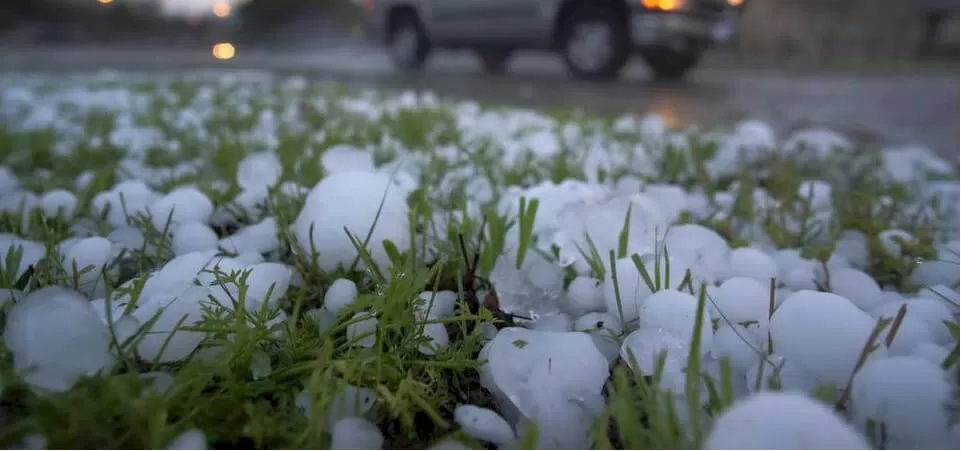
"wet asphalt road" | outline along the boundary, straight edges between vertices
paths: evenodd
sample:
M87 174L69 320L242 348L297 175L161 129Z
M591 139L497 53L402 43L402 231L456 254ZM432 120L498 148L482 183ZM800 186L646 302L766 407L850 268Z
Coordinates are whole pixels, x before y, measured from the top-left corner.
M483 75L471 54L444 53L435 55L425 73L403 74L393 71L385 55L377 49L352 44L304 51L240 49L236 58L226 62L212 60L207 50L120 48L0 49L0 71L52 71L111 69L125 70L250 69L297 73L373 88L430 90L457 98L471 98L487 103L539 108L573 107L597 114L656 113L665 117L671 125L702 124L707 126L728 124L747 117L767 120L782 132L805 125L826 125L867 141L892 145L917 144L928 146L950 161L957 162L959 145L959 78L957 74L902 71L885 74L846 73L789 75L772 71L748 71L710 60L683 83L668 84L652 82L642 65L636 62L629 67L620 81L612 83L589 83L570 80L558 59L550 55L517 55L505 75Z

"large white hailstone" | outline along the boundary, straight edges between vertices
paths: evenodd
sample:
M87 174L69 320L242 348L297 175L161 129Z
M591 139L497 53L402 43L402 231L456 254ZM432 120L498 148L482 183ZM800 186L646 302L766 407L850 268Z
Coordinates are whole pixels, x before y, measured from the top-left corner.
M676 259L685 263L690 269L694 278L695 287L701 280L710 283L716 281L718 277L726 268L729 262L730 250L725 239L713 230L696 224L685 224L669 228L664 240L664 244L672 261ZM684 277L683 270L672 265L672 279L674 272L679 272L682 279Z
M866 235L860 231L852 230L846 230L839 238L835 246L834 254L838 255L846 259L850 263L853 268L864 270L868 268L869 260L869 243Z
M682 372L691 350L689 337L682 337L677 334L662 330L652 329L639 329L630 333L624 340L621 346L620 353L621 358L642 374L647 375L654 375L661 354L665 355L664 366L665 371Z
M387 268L391 262L383 246L384 240L389 240L403 253L410 247L408 211L406 199L387 175L367 172L342 172L327 176L311 190L293 226L293 231L301 251L308 255L317 251L317 263L322 271L332 272L340 266L347 267L358 257L358 252L345 229L362 243L370 236L368 246L374 262L381 268Z
M242 160L238 166L237 173L237 182L240 187L246 190L264 190L277 184L281 178L283 170L282 165L276 154L268 152L256 152L248 155Z
M68 191L61 189L57 189L45 193L41 198L40 202L45 216L49 218L54 218L58 216L62 216L66 218L72 217L75 211L78 202L76 195Z
M57 392L69 389L79 378L110 370L116 361L111 349L111 340L108 330L88 301L76 293L60 287L47 287L33 292L15 304L6 317L3 338L5 345L13 356L14 370L21 373L28 384L38 389Z
M346 449L369 450L382 449L384 438L378 427L366 419L354 417L352 418L345 418L335 423L331 431L331 449Z
M165 363L181 361L189 356L199 345L205 336L203 332L182 330L193 326L203 318L203 305L208 301L211 290L206 287L193 286L177 294L160 295L143 300L133 314L143 325L151 324L143 338L138 344L137 351L140 358L150 362L161 362Z
M739 401L721 414L714 423L703 445L705 449L871 449L865 439L843 419L826 406L801 393L793 392L762 392Z
M71 280L76 280L81 291L89 295L98 293L104 289L103 272L116 255L112 243L108 239L101 237L91 237L78 240L63 253L64 261L64 268Z
M425 291L419 294L414 307L415 312L420 319L434 319L443 318L452 315L456 305L457 295L454 291L445 290L436 292Z
M240 229L232 235L221 239L217 245L229 252L233 252L238 254L249 253L266 253L274 251L280 247L276 219L272 217L268 217L260 222Z
M209 250L217 248L218 239L217 235L211 227L206 224L198 222L189 222L177 226L173 231L171 242L171 249L175 255L182 255L193 252Z
M446 348L449 344L449 336L446 328L443 323L429 323L424 325L423 334L427 342L419 346L419 351L426 355L434 355L438 352Z
M902 356L911 354L919 344L935 342L935 335L932 329L926 322L923 316L916 311L910 303L906 304L896 302L883 304L873 309L870 313L879 318L883 318L890 321L881 335L886 338L890 333L902 305L906 305L905 314L902 318L893 340L888 346L888 353L892 356Z
M700 318L697 318L698 300L692 295L675 290L662 290L643 299L638 305L639 317L639 329L665 331L690 341L692 340L696 324L700 320L701 328L698 340L702 354L707 353L713 345L713 335L711 327L711 321L705 307Z
M917 285L926 287L938 285L943 285L952 286L959 282L959 268L961 260L959 256L958 242L956 241L938 247L936 259L921 261L914 269L911 275L912 279Z
M751 321L757 321L770 317L770 288L752 278L740 277L734 277L723 282L717 290L713 292L713 303L709 304L718 311L723 320L734 323L741 323Z
M949 430L948 415L948 402L957 399L947 375L940 367L920 357L906 356L875 360L867 363L856 373L852 384L850 404L856 426L865 427L869 419L879 424L884 424L889 442L899 448L918 449L937 448L940 441Z
M188 186L176 189L149 205L148 209L154 228L159 231L167 230L172 232L176 225L189 222L196 222L207 223L213 214L214 206L211 200L202 192L196 188Z
M773 258L764 252L760 250L752 248L740 248L731 250L729 266L725 272L727 277L731 278L736 277L744 277L753 279L759 282L765 286L769 284L771 279L777 277L777 266Z
M101 193L93 198L92 207L96 216L106 213L108 222L116 227L126 226L128 217L147 212L147 206L154 202L159 196L153 191L141 180L128 180L119 183L110 190Z
M589 312L604 310L605 305L604 296L604 292L600 281L592 277L586 276L576 276L567 288L567 295L562 301L562 309L566 312L572 315L577 316L583 315Z
M803 290L789 296L775 312L770 323L770 332L773 339L775 351L791 362L799 365L819 383L842 388L855 368L856 363L876 324L875 319L859 309L848 300L835 294ZM886 350L882 345L868 358L886 356Z
M454 418L464 433L478 440L492 443L501 448L511 448L516 440L516 436L510 425L496 411L473 405L460 405L455 408Z
M579 449L590 446L590 426L598 413L593 407L601 397L601 391L609 373L608 362L595 346L589 334L577 332L545 332L513 327L500 330L483 353L487 361L479 370L485 383L495 396L507 403L500 411L516 409L524 419L538 425L538 444L542 447L575 447Z
M623 258L615 261L614 270L616 274L617 282L615 287L613 272L606 274L604 284L604 299L608 312L617 317L624 323L630 322L638 318L638 311L637 306L640 301L652 293L650 288L633 262L631 258Z
M875 307L871 312L875 317L893 317L902 304L907 306L907 315L917 318L925 323L933 335L934 342L943 345L953 343L953 338L944 323L945 321L953 322L959 319L943 299L936 300L922 297L915 297L885 303Z
M862 310L868 311L880 303L882 299L880 286L871 276L864 272L857 269L849 268L844 268L830 272L830 288L832 292L844 297L849 300Z
M23 276L30 266L35 265L46 255L46 249L43 244L23 239L11 234L12 235L0 235L0 262L7 263L10 253L15 252L19 252L21 256L18 267L16 270L16 277L19 278Z
M730 325L722 323L715 333L711 351L711 356L718 359L728 358L732 369L735 374L744 374L754 365L760 363L764 349L760 340L746 328L737 324Z
M260 303L266 302L271 307L276 306L281 299L285 296L290 284L292 269L284 264L268 262L266 263L257 263L244 269L249 271L246 279L247 289L247 297Z
M324 295L324 308L336 314L354 302L358 294L358 290L356 285L352 280L340 278L334 281L327 290Z
M371 152L364 151L348 145L336 145L324 151L321 157L321 164L326 174L330 174L340 172L373 171L375 167L373 155Z

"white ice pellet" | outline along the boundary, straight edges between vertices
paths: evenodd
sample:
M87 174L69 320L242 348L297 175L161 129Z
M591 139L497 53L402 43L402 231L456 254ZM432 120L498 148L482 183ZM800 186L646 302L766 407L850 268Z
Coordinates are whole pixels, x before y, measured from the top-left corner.
M464 433L478 440L492 443L501 448L511 448L516 440L516 436L508 423L496 411L473 405L460 405L455 408L454 414L455 420Z
M202 450L207 449L207 442L205 434L200 429L190 429L180 434L167 445L166 449L171 450Z
M734 323L741 323L751 321L757 321L770 315L770 288L753 278L741 277L734 277L723 282L719 288L713 293L713 303L709 303L710 307L716 309L723 320Z
M357 286L352 280L340 278L334 281L327 290L324 296L324 307L328 310L334 313L338 313L349 305L354 302L358 294Z
M760 282L763 286L767 286L772 278L777 278L777 267L773 259L767 254L757 249L749 248L739 248L731 251L729 265L726 272L727 278L740 277L746 277Z
M353 417L341 419L334 424L331 430L331 449L342 449L373 450L382 449L384 438L377 426L367 420L362 418Z
M587 276L577 276L571 282L567 289L567 294L562 307L565 311L573 316L580 316L590 312L599 311L604 309L604 295L600 280Z
M869 275L859 270L851 268L845 268L830 272L829 288L834 293L844 297L849 300L864 311L868 311L882 301L881 293L881 289L877 282Z
M78 202L75 194L65 190L59 189L47 192L40 198L41 206L46 217L51 218L59 216L69 218L73 216Z
M242 160L238 166L237 173L237 182L240 187L247 190L259 190L266 189L273 186L281 179L283 171L282 165L276 154L268 152L257 152L248 155Z
M77 280L80 290L91 295L103 290L105 286L103 279L107 266L115 256L113 245L108 239L101 237L91 237L78 240L63 252L64 260L64 268L67 272L68 276Z
M415 312L423 319L436 319L446 317L453 314L457 298L457 293L447 290L435 292L426 291L419 294L417 302L415 306Z
M434 355L438 352L446 348L449 344L449 338L447 330L443 323L428 323L424 325L423 335L427 340L427 342L419 346L419 351L426 355Z
M915 237L910 233L904 230L896 229L890 229L881 232L878 234L878 238L884 251L890 256L899 257L904 255L904 246L912 244Z
M377 318L369 312L359 312L354 315L346 329L347 339L352 346L357 346L369 348L374 346L377 338L376 333L378 322Z

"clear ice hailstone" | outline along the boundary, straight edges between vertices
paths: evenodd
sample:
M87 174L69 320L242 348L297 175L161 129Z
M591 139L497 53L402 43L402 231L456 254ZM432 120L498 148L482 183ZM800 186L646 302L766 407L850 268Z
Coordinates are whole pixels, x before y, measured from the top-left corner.
M419 293L415 308L415 312L420 319L434 319L443 318L452 315L456 306L457 294L452 291L447 290L435 292L427 291Z
M733 250L730 255L730 261L726 272L727 278L740 277L744 277L756 280L766 286L770 283L770 279L777 277L777 267L773 259L767 254L757 249L749 248L739 248Z
M187 186L176 189L149 205L148 209L154 228L159 231L167 230L171 231L175 229L175 225L190 222L208 223L213 214L214 206L211 200L202 192L196 188Z
M72 281L76 278L80 290L88 294L93 294L104 288L103 277L103 271L116 255L111 241L102 237L92 237L79 240L64 252L64 268Z
M321 157L321 164L326 174L330 174L340 172L365 171L373 171L375 168L373 154L369 152L347 145L337 145L324 151Z
M50 218L54 218L58 216L62 216L68 218L72 217L75 211L78 202L76 195L66 190L59 189L46 192L41 198L41 207L46 217Z
M429 342L419 345L419 351L424 354L431 356L444 349L449 345L449 338L447 330L443 323L428 323L424 325L423 335Z
M861 353L875 326L875 319L859 309L847 299L832 293L803 290L789 296L775 312L770 323L770 331L776 352L791 362L798 364L820 384L828 384L835 387L843 387L855 367ZM869 358L884 357L887 350L881 345Z
M603 295L607 311L625 323L638 319L638 303L653 292L642 277L641 273L637 268L631 258L623 258L615 261L614 270L605 276ZM617 283L615 289L614 272L616 272Z
M723 282L719 288L714 293L713 306L719 310L722 318L734 323L741 323L749 321L758 321L763 318L768 318L770 313L770 288L755 279L743 277L734 277Z
M501 449L513 447L517 437L510 425L496 411L473 405L460 405L455 408L454 415L455 420L463 432L473 438L481 441L493 443Z
M704 443L704 449L859 449L870 449L869 445L861 435L828 407L801 393L793 392L762 392L736 402L716 419Z
M200 429L191 429L184 432L179 435L167 445L166 449L171 450L200 450L207 449L207 442L205 434Z
M242 188L246 190L262 190L273 186L279 182L282 176L283 170L282 164L276 154L268 152L257 152L247 155L240 163L237 170L237 184Z
M830 272L830 288L832 292L844 297L849 300L862 310L869 311L881 302L881 288L874 278L860 270L852 268L845 268Z
M639 317L639 324L638 329L665 331L690 341L694 333L695 327L699 319L697 317L698 301L693 295L675 290L662 290L643 299L638 305ZM710 318L705 307L700 319L701 325L700 337L698 339L701 352L706 353L710 350L713 344L713 336Z
M519 270L516 266L517 252L513 249L498 255L489 278L497 290L500 306L503 311L526 315L543 315L558 312L559 300L563 294L563 268L536 252L527 252Z
M731 325L722 323L715 333L711 352L711 356L718 359L728 358L734 374L745 374L754 365L760 363L764 349L757 337L741 325L735 324Z
M949 429L948 411L944 407L957 398L945 372L938 366L920 357L905 356L876 360L866 363L855 375L852 385L850 403L854 424L859 427L865 427L868 418L886 426L887 435L892 441L910 449L928 449L937 447L939 441Z
M171 247L174 255L183 255L192 252L203 251L217 248L218 236L211 227L206 224L197 222L189 222L174 227L172 236Z
M289 287L292 272L291 268L283 264L268 262L251 265L243 270L250 271L246 279L248 299L256 300L260 303L267 302L269 306L274 306L285 296Z
M581 316L589 312L601 311L605 308L604 291L600 281L592 277L586 276L576 276L567 288L567 295L561 305L562 309L566 312L574 316Z
M369 249L374 262L383 270L389 266L390 260L383 246L384 240L390 240L400 252L404 252L410 247L408 208L405 196L386 174L359 172L344 172L328 175L310 191L292 229L301 251L308 255L318 252L318 265L322 271L331 272L342 266L349 266L358 256L358 252L345 230L363 242L369 237Z
M896 229L883 230L878 234L878 238L884 251L890 256L898 257L902 256L904 251L902 243L909 245L915 240L912 234L904 230Z
M324 308L336 314L354 302L358 294L358 290L356 284L348 279L340 278L335 280L327 290L324 296Z
M46 287L33 292L12 307L6 317L3 338L6 348L12 353L14 370L22 374L28 384L38 389L57 392L68 390L79 378L93 375L101 371L109 371L115 362L108 330L88 301L76 293L60 287Z
M207 302L210 291L207 287L193 286L176 295L160 295L148 299L132 313L143 325L154 321L138 345L137 350L139 357L145 361L167 363L182 361L194 351L204 338L204 332L182 330L193 325L203 319L202 303Z
M384 438L378 427L366 419L354 417L352 418L344 418L334 424L331 431L331 441L330 445L331 449L370 450L382 449Z
M347 339L350 345L369 348L374 346L376 342L376 332L378 325L378 319L369 311L367 312L359 312L354 315L346 329Z

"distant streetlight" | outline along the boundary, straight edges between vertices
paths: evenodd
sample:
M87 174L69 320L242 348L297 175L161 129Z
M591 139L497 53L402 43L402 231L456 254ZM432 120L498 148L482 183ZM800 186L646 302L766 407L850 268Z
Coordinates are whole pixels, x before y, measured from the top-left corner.
M221 42L216 44L212 48L212 55L215 59L222 60L228 60L234 57L236 52L235 48L231 43L227 42Z
M213 5L213 14L217 17L222 18L226 18L231 14L232 10L231 6L229 2L225 0L217 0Z
M113 3L113 0L97 0L99 4L105 5Z

